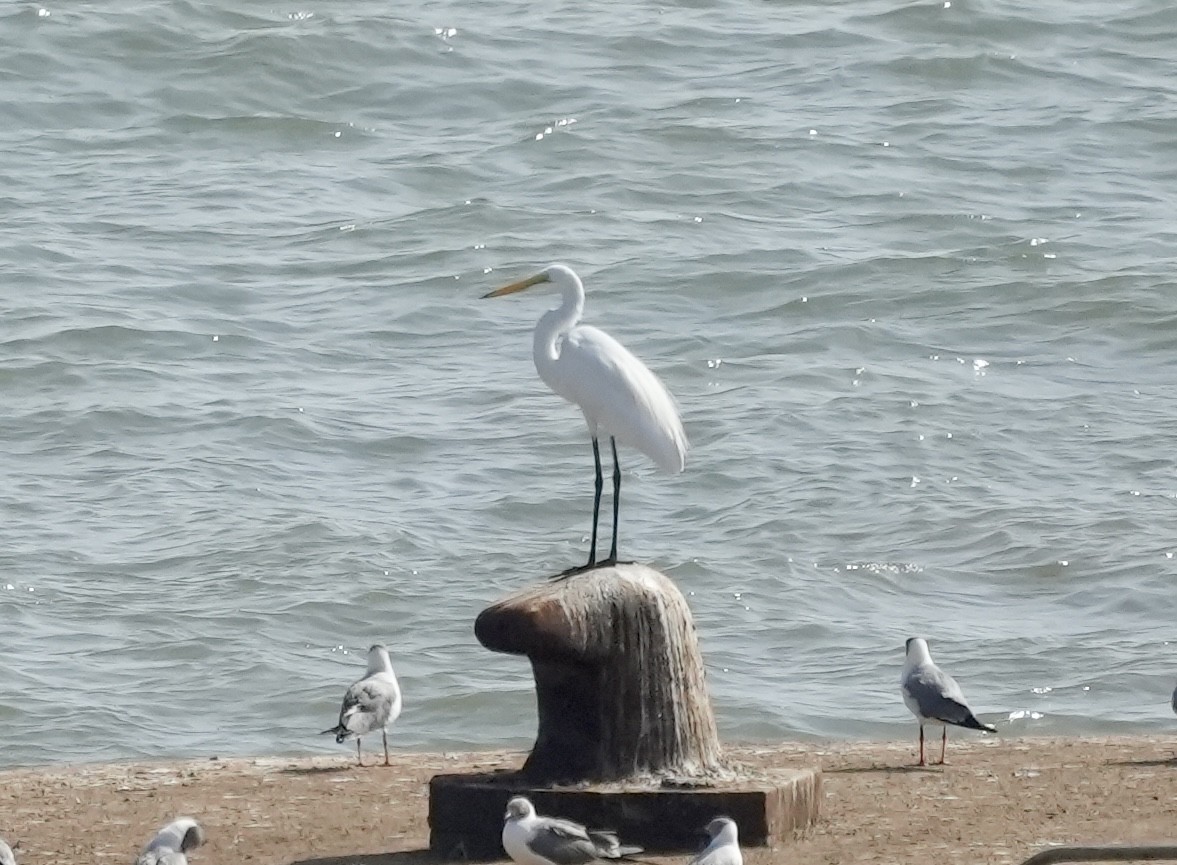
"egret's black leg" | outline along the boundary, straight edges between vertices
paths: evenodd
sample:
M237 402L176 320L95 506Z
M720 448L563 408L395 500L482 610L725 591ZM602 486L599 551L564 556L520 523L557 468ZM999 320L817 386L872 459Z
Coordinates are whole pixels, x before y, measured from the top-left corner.
M603 489L603 476L599 452L599 445L598 440L594 435L592 442L595 465L595 488L591 542L589 557L585 565L571 567L556 575L555 579L563 579L591 569L597 566L596 554L598 535L600 501ZM614 457L616 462L616 451L614 445ZM614 549L617 541L614 538Z
M600 501L603 489L603 478L598 439L594 435L592 443L595 465L595 490L590 551L588 561L584 569L589 569L595 566L598 536L599 514Z
M611 548L609 556L602 564L613 565L617 563L618 529L621 473L616 446L615 439L610 437L614 466L613 477L613 532Z

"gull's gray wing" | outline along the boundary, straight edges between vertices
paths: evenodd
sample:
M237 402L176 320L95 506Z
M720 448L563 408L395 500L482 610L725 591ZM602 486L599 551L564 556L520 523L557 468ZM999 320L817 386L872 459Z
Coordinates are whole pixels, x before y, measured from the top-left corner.
M597 856L601 858L615 859L643 852L643 848L636 846L622 845L616 833L612 831L602 830L587 830L588 835L596 848Z
M541 818L535 829L534 836L526 843L536 854L558 865L584 865L597 859L599 854L595 844L584 827L572 822L553 818Z
M136 865L187 865L187 859L185 853L170 849L157 849L144 851L136 860Z
M903 682L904 691L916 702L920 714L925 718L956 725L968 726L970 719L976 722L972 712L964 701L963 694L955 680L933 665L924 665L915 669Z
M362 679L354 684L346 692L340 711L340 725L355 734L362 734L382 726L387 717L395 696L392 685L378 678Z

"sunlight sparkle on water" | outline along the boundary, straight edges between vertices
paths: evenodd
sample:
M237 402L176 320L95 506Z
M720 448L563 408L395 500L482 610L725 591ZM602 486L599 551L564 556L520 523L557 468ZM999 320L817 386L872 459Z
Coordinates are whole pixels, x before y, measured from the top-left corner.
M1028 710L1015 710L1010 712L1008 718L1011 721L1027 719L1032 720L1038 720L1044 717L1044 714L1036 711Z
M535 135L535 141L542 140L545 136L549 136L553 134L558 130L569 127L577 123L576 118L562 118L547 126L540 132Z

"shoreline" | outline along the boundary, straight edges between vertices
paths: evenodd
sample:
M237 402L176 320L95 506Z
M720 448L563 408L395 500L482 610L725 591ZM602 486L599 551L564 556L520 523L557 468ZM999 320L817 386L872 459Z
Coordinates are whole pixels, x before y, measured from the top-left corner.
M867 862L1017 863L1049 845L1158 842L1174 836L1177 823L1177 736L1146 736L983 738L954 730L949 733L948 766L917 768L914 729L911 742L797 742L727 746L728 758L751 769L821 767L823 787L820 824L776 848L747 848L747 865ZM523 750L455 753L392 753L392 766L356 764L346 756L201 758L50 765L0 770L0 836L15 845L20 865L129 861L160 826L179 815L195 816L206 830L209 842L190 857L194 865L233 863L328 865L409 865L428 861L428 780L433 774L489 771L521 765ZM652 862L683 863L686 857L654 857Z

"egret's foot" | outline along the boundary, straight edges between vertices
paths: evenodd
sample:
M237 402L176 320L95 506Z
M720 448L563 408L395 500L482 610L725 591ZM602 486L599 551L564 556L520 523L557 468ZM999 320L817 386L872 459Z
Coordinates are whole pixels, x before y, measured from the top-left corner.
M555 575L552 579L556 580L565 579L572 576L589 571L600 565L593 560L591 560L583 565L571 567Z
M621 564L631 565L636 563L632 560L621 561L614 557L610 557L599 561L592 561L580 566L571 567L553 576L552 580L559 580L600 568L611 567Z

